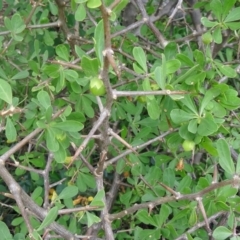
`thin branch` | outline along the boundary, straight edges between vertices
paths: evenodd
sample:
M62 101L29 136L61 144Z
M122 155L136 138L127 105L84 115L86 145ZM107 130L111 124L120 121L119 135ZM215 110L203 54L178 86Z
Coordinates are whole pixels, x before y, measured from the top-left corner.
M174 91L168 90L150 91L123 91L113 90L113 95L114 99L117 99L118 97L133 96L138 96L155 95L176 95L189 94L189 92L185 91Z
M76 69L77 70L81 70L82 72L82 68L80 66L72 64L72 63L62 61L58 60L49 60L50 63L57 64L70 68Z
M138 146L133 147L134 151L135 150L141 149L157 141L161 140L166 136L175 131L177 131L177 129L173 130L170 130L153 139L150 140ZM110 165L116 162L120 159L129 154L132 153L132 150L125 150L127 151L123 152L117 156L111 159L105 163L105 168Z
M195 226L188 230L188 231L177 238L174 240L182 240L187 238L187 233L190 234L194 232L200 228L204 227L206 223L207 222L203 221L201 222L196 224ZM208 223L210 223L214 221L216 219L227 213L223 211L220 212L215 214L207 219Z
M143 4L142 0L135 0L142 14L144 22L146 22L146 23L155 35L162 47L165 47L168 43L168 42L164 37L163 35L159 30L153 23L150 19L147 13Z
M71 160L71 162L68 167L72 166L71 165L79 155L85 148L88 143L94 134L98 129L101 124L102 124L104 120L109 114L109 113L107 109L104 109L99 118L92 128L88 135L84 140L77 150L76 151L74 155Z
M196 193L194 193L183 195L178 196L180 197L172 196L162 197L157 199L157 200L149 202L136 205L122 211L118 213L112 214L108 218L112 221L116 219L122 218L127 215L135 212L138 210L146 208L149 208L149 205L157 206L162 204L165 203L174 201L178 200L194 200L199 197L203 197L206 194L216 189L229 185L236 184L236 182L240 183L240 179L238 178L239 179L233 178L235 179L227 180L217 183L215 183Z
M39 133L44 130L40 128L37 128L14 146L11 148L5 153L1 156L0 157L0 162L2 161L4 162L12 155L20 149L26 144ZM65 111L66 107L60 110L56 113L54 115L52 119L54 119L58 117Z
M210 228L206 212L204 206L202 202L202 197L197 197L196 200L198 202L198 206L202 214L203 218L204 219L206 228L208 232L209 236L213 233L212 232Z
M117 134L111 129L109 129L108 132L109 134L118 140L133 152L137 154L138 154L129 143L128 143Z
M50 183L49 178L49 174L51 166L51 164L53 160L54 156L53 153L51 153L49 152L46 166L44 170L43 178L44 180L44 202L43 207L46 209L48 209L49 205L49 194L50 186L49 188Z
M182 11L181 4L182 6L182 1L184 0L178 0L178 2L171 14L168 19L168 21L166 25L164 30L166 30L168 26L171 22L178 11L180 8Z

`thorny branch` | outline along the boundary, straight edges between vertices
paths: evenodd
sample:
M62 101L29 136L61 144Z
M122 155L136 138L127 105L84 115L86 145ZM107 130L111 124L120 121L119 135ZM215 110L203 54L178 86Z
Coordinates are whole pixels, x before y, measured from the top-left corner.
M201 39L201 35L206 31L201 24L201 14L199 10L193 8L196 0L178 0L171 1L162 7L159 4L159 8L150 17L147 13L146 8L141 0L137 0L133 1L140 11L140 20L135 20L132 24L117 32L111 33L112 26L110 20L111 12L121 1L115 0L109 7L105 5L104 0L99 8L102 16L104 29L104 39L103 64L100 74L106 89L106 100L103 105L100 98L97 99L100 107L100 115L84 138L80 146L74 149L74 153L70 167L73 162L77 162L81 160L89 170L95 177L98 191L104 190L104 170L111 165L115 167L114 164L124 157L132 153L137 155L141 150L154 143L162 140L171 133L179 129L171 129L148 141L134 147L113 131L110 125L110 116L113 104L120 97L152 95L178 95L189 94L189 92L164 90L158 91L122 91L114 89L110 81L110 69L112 68L119 81L121 78L121 73L127 73L137 78L116 83L114 87L118 87L143 78L147 75L137 73L125 66L121 66L116 59L116 53L133 61L133 57L124 52L121 48L116 49L111 45L114 39L146 24L153 33L158 41L157 43L151 42L150 46L157 49L165 47L169 42L182 43L198 40L199 49L203 47ZM49 176L53 160L52 152L48 152L48 157L44 170L41 170L21 165L17 162L12 163L10 157L23 148L30 140L34 138L44 130L40 128L34 130L7 151L0 158L0 176L9 188L11 195L15 200L26 223L31 238L33 228L29 220L30 215L35 216L42 221L46 217L49 206L48 191L51 186ZM81 238L90 239L96 239L100 228L104 229L106 239L110 240L114 239L114 235L111 222L144 208L152 209L164 203L182 200L197 201L204 219L205 220L193 227L177 239L181 239L185 237L187 233L191 233L204 226L206 227L210 235L212 234L209 224L226 212L220 212L210 217L206 214L202 200L203 196L216 189L229 185L233 185L240 180L235 178L217 183L215 175L213 184L198 192L184 195L175 191L166 185L161 183L162 188L171 193L174 196L157 197L156 200L132 206L120 212L110 213L118 192L122 178L120 174L114 171L114 177L113 182L106 196L102 199L105 205L101 213L101 222L87 229L85 236L78 236L74 235L60 225L55 222L48 227L63 238L76 240ZM64 34L65 38L70 46L72 54L76 58L75 46L81 41L92 45L94 40L79 36L79 23L75 27L75 35L69 27L66 19L66 15L65 11L68 6L68 1L55 0L58 10L58 20L45 24L30 24L35 11L40 2L34 3L31 11L25 21L26 27L26 31L34 31L34 29L40 29L58 27ZM41 175L44 180L44 201L43 208L39 207L23 190L15 180L5 166L10 165L16 167ZM157 21L161 20L164 16L169 15L165 30L172 22L179 9L186 13L184 7L184 2L188 5L194 30L187 36L177 39L167 39L156 25ZM93 165L88 158L83 154L91 139L100 139L98 146L99 156L97 166ZM122 150L117 156L111 156L109 150L112 137L118 140L128 150ZM57 64L81 72L82 68L75 64L82 60L77 58L76 62L66 62L58 60L49 60L50 63ZM70 209L65 209L59 210L59 215L64 214L73 213L79 211L89 211L98 209L98 207L87 206ZM6 117L17 113L23 114L25 110L18 108L5 108L0 111L0 117ZM214 45L212 49L212 57L214 58L221 49L225 47L229 38L227 30L222 44ZM87 14L91 22L96 26L97 22L89 9ZM156 58L161 55L143 45L143 49L152 53ZM5 45L2 55L6 52L13 42L12 38ZM53 116L54 119L60 116L65 109L62 109ZM141 178L148 188L152 189L150 185L141 174ZM11 31L1 31L0 36L10 35ZM237 154L235 150L231 149L233 158L237 161ZM10 64L20 71L21 69L13 62ZM87 53L90 57L94 51L93 49ZM226 80L226 78L222 78L219 83ZM55 184L61 184L64 179ZM98 131L99 135L93 135ZM1 206L6 205L0 202ZM47 83L43 81L41 84Z

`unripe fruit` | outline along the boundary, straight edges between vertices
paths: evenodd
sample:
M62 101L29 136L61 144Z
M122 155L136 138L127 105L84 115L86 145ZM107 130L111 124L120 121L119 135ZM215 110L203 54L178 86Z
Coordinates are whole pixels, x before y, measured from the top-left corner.
M213 39L212 40L212 36L210 32L207 32L202 35L202 39L203 43L207 45L211 43Z
M146 96L138 96L137 99L140 103L146 103Z
M182 145L182 146L185 152L186 151L187 152L188 151L192 151L193 150L195 146L195 142L187 140L185 140Z
M105 87L102 80L96 77L95 77L91 79L90 84L90 91L93 95L97 96L101 96L105 94Z
M154 83L151 84L151 89L154 91L158 90L159 88L158 84Z

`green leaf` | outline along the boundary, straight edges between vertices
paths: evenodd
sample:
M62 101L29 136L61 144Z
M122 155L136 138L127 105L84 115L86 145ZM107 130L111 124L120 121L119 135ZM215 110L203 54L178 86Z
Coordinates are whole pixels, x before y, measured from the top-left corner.
M224 240L230 237L233 233L233 231L232 231L227 228L223 226L220 226L216 228L213 232L213 237L218 240Z
M34 240L42 240L41 235L36 231L38 230L34 229L33 230L32 236ZM21 240L25 238L21 238L21 237L18 239L17 240ZM15 238L13 239L16 240Z
M152 217L151 216L147 211L148 210L142 209L140 210L136 213L136 215L137 219L141 222L143 222L143 223L148 225L149 224L155 226L156 226L156 224Z
M78 80L78 73L76 71L69 69L64 69L65 78L69 81L72 82L77 82Z
M173 122L177 124L189 121L190 120L196 118L196 114L190 113L180 109L173 109L170 114L171 118L173 121Z
M156 215L153 217L154 219L157 223L157 227L159 228L163 227L162 226L168 218L171 213L172 212L170 207L166 204L162 204L161 206L160 213L157 215Z
M7 226L4 222L0 221L0 235L2 240L13 240L13 238Z
M61 67L60 65L52 64L50 65L45 65L43 68L43 72L49 76L49 77L54 78L58 78L59 76L60 69Z
M31 195L31 198L34 200L36 200L39 196L40 198L43 191L43 188L39 186L35 188Z
M222 1L222 17L224 20L224 24L226 21L226 15L227 17L232 14L231 13L231 11L229 14L229 12L234 6L236 2L236 0L230 0L226 1ZM236 14L231 15L234 16Z
M82 96L82 103L84 107L84 110L83 108L85 115L86 113L87 117L92 118L94 117L95 113L90 101L89 100L88 98L84 96L83 98Z
M184 81L190 76L194 77L192 76L194 76L196 72L199 67L198 63L197 65L194 66L186 72L181 75L180 77L176 79L173 83L174 84L180 83Z
M228 15L225 19L224 21L225 23L230 22L236 21L240 19L240 7L236 7L238 8L234 8Z
M55 137L55 133L54 132L51 128L47 128L45 134L46 139L46 143L47 147L50 151L55 152L59 150L59 144Z
M58 207L56 206L51 209L50 210L45 218L37 230L37 231L41 231L42 230L48 226L52 223L54 222L58 215Z
M134 58L141 67L145 72L146 74L147 72L146 57L144 50L140 47L134 47L133 50L133 54Z
M83 3L87 2L87 0L75 0L75 2L80 4Z
M3 79L8 79L7 75L6 74L2 68L1 67L0 65L0 77L5 78Z
M237 22L230 22L225 24L227 27L234 31L240 29L240 25L239 21Z
M228 110L233 110L237 108L239 108L240 104L240 98L237 97L238 94L236 90L232 89L229 89L221 95L219 96L218 100L219 104L220 104L225 108L230 109Z
M190 214L189 221L188 222L190 226L195 226L193 225L197 224L197 218L198 220L197 215L195 207L194 207L191 212Z
M144 80L142 84L143 90L146 91L152 91L152 90L149 79L148 78L144 79ZM152 95L148 95L146 96L148 100L153 100L156 98Z
M214 133L218 130L218 126L215 122L215 121L213 117L210 113L206 113L204 118L202 118L198 128L198 134L202 136L206 136L210 135Z
M87 224L89 228L91 226L95 223L101 222L101 219L94 214L91 213L87 211L86 213L87 219Z
M84 55L81 62L81 66L83 70L87 77L88 76L98 76L98 71L99 67L98 60L96 58L92 59L85 56Z
M4 81L6 80L0 79L0 99L1 99L9 104L12 104L12 89L8 82Z
M212 35L215 43L220 44L222 43L222 37L221 28L220 27L216 27L214 30Z
M29 74L28 70L24 70L24 71L19 72L11 78L13 80L17 80L26 78L30 75Z
M56 123L52 126L55 128L57 128L67 132L77 132L83 129L84 125L80 122L72 120L65 120L67 121Z
M221 201L217 201L216 200L215 205L219 212L220 211L229 211L230 209L230 208L225 202Z
M43 36L44 42L47 46L53 46L54 44L54 37L51 33L50 31L46 30L44 32L44 38Z
M123 173L125 169L126 163L124 159L119 159L121 160L117 161L116 170L118 174L122 174Z
M191 110L194 114L198 115L198 113L195 103L194 104L193 100L190 95L185 95L183 99L181 101L185 106Z
M17 134L16 129L10 117L7 117L6 126L5 132L6 134L7 139L9 143L12 142L16 141Z
M48 109L51 105L51 100L49 95L46 91L42 90L39 92L38 91L37 98L38 100L41 105L46 109Z
M165 89L166 81L166 76L164 76L162 69L162 67L156 67L155 72L154 70L155 80L160 88L163 90Z
M217 66L220 72L224 75L230 78L235 78L237 75L236 70L227 65L224 65L218 62L215 62L215 63Z
M100 7L102 5L101 0L88 0L87 2L87 6L88 8L92 8L92 9Z
M115 14L119 14L126 6L128 4L128 0L121 0L116 6L115 5L113 9L115 13Z
M207 91L205 94L201 104L200 111L200 115L202 115L203 111L212 99L216 98L221 92L222 91L218 88L212 88L208 90Z
M180 192L181 192L186 188L190 187L190 186L192 182L192 180L190 176L186 175L183 179L182 178L177 188L177 191Z
M58 45L56 48L56 54L62 59L68 62L69 60L69 55L70 57L69 52L69 50L66 46L65 44L60 44L62 45Z
M22 32L26 27L26 26L20 15L17 13L16 13L12 16L11 23L11 29L8 29L13 32L15 33L13 34L18 34Z
M133 62L133 68L134 72L138 73L139 74L144 74L145 73L143 69L135 62Z
M63 144L56 142L58 143L58 147L59 147L57 151L53 152L54 156L54 160L58 163L64 163L66 159L67 155L66 151L62 145Z
M23 217L18 217L14 219L11 223L12 226L17 226L21 224L23 221L24 223L24 221Z
M176 55L178 51L178 47L176 43L175 42L171 42L166 45L168 46L165 46L164 50L164 54L166 58L166 60L171 60L169 59L175 58Z
M163 183L167 185L168 187L173 188L175 181L175 173L173 169L168 168L164 170L163 177Z
M202 17L201 20L202 24L206 27L208 27L212 28L216 26L217 24L218 26L218 22L214 21L207 20L209 19L205 17Z
M222 1L220 0L212 0L210 4L210 6L212 10L212 11L217 18L220 23L223 19L221 18L223 11Z
M83 49L76 45L75 46L75 51L78 56L80 59L84 56L88 56L87 55L83 50Z
M181 137L182 138L186 140L194 140L194 139L196 135L196 134L191 133L188 129L189 125L189 124L187 121L186 123L181 125L179 129L179 134Z
M202 147L209 153L214 156L218 156L218 153L211 139L207 137L204 137L201 142L200 145Z
M158 119L160 115L160 110L159 105L156 100L155 98L152 100L147 100L147 110L149 115L151 119Z
M175 59L171 60L170 60L166 62L166 67L165 65L166 69L166 75L168 75L176 72L181 66L181 62L179 60Z
M236 168L236 174L240 174L240 153L238 156Z
M86 10L84 4L80 4L77 9L75 13L75 20L78 21L83 21L86 17Z
M200 72L196 74L194 74L194 78L190 75L185 81L185 83L189 85L200 84L203 82L206 77L206 72Z
M193 67L195 64L190 58L183 54L177 54L176 58L181 62L181 65L186 66Z
M102 67L103 65L103 55L102 53L104 49L104 33L103 22L101 19L95 29L94 35L95 47L95 51L99 61L100 61Z
M235 172L234 164L232 159L231 156L230 150L228 145L225 139L219 139L216 144L217 149L219 158L219 163L223 170L230 174L234 174Z
M68 199L73 197L77 195L78 193L78 187L74 186L68 186L64 188L58 196L57 198L60 199Z
M90 204L90 206L94 206L103 207L105 206L103 199L105 195L105 194L104 190L100 190L96 195Z
M206 59L206 57L202 51L196 49L194 52L194 57L197 63L202 67L206 66L205 65Z

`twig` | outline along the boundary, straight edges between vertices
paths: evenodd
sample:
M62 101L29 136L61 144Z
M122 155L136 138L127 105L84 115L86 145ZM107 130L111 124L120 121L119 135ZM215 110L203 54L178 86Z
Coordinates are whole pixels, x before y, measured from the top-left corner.
M176 196L170 196L158 198L158 199L153 201L136 205L122 211L118 213L112 214L109 217L110 220L114 220L120 218L122 218L127 215L135 212L140 209L147 208L149 208L149 205L156 206L160 205L164 203L175 201L177 198L178 202L180 200L194 200L199 197L203 197L206 194L216 189L220 188L224 186L231 185L237 182L238 180L238 184L240 181L239 177L237 180L235 179L227 180L217 183L213 184L198 192L184 195L180 195L180 196L176 198Z
M186 239L187 235L187 233L190 234L194 232L198 229L206 225L204 224L207 222L203 221L198 223L195 226L188 230L188 231L177 238L174 240L181 240ZM220 212L215 214L207 219L208 223L211 223L212 222L219 217L226 214L226 212L222 211Z
M142 144L138 146L132 147L136 150L141 149L153 143L162 139L166 136L175 131L177 131L177 129L173 130L168 131L161 135ZM130 150L125 150L127 151L123 152L117 156L111 159L105 163L105 168L111 164L115 163L116 162L120 159L129 154L133 152Z
M189 94L189 92L185 91L175 91L167 90L151 91L123 91L113 90L113 95L114 99L117 99L118 97L133 96L138 96L155 95L174 95Z
M110 130L109 128L108 133L118 140L133 152L137 154L138 154L129 143L128 143L117 134L111 129Z
M72 166L71 165L83 150L86 146L94 134L98 129L99 127L103 122L103 121L109 114L107 109L104 109L99 118L92 128L88 135L84 140L77 150L76 151L74 155L71 160L71 162L68 167Z

